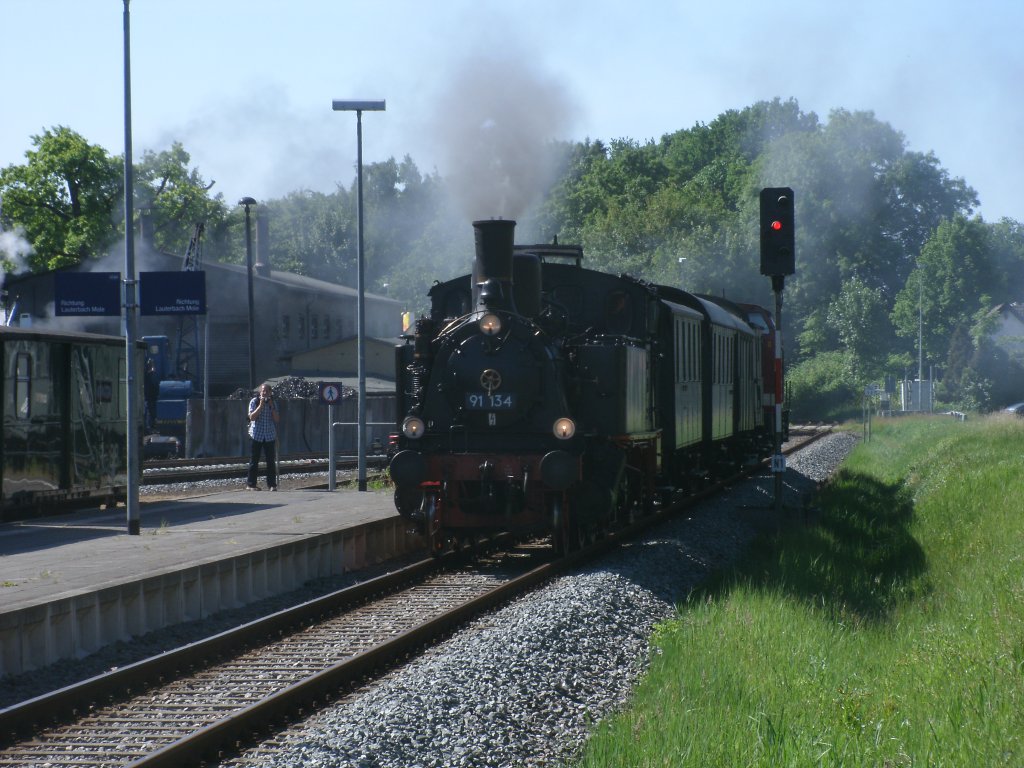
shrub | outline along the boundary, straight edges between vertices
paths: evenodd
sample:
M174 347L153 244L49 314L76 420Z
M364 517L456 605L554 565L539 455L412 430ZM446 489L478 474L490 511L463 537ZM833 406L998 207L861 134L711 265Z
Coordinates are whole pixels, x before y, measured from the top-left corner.
M847 352L833 351L822 353L795 366L788 371L788 399L792 422L816 421L842 421L861 416L860 388L852 372L851 357Z

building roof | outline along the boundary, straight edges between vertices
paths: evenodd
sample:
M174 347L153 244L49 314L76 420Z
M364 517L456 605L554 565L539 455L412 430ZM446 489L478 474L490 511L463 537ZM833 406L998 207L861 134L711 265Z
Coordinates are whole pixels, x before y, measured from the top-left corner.
M1024 303L1018 302L1011 302L998 305L992 310L990 314L1006 315L1008 314L1013 316L1024 325Z

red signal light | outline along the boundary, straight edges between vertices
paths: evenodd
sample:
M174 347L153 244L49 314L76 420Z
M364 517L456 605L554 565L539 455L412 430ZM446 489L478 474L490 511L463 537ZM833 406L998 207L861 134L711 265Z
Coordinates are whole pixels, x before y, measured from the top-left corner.
M782 223L777 220L773 220L770 225L772 230L777 231L782 230Z

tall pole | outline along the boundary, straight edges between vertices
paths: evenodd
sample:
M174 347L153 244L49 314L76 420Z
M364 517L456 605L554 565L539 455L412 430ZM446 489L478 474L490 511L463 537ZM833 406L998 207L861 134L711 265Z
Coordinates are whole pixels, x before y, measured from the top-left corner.
M364 110L384 111L385 101L354 101L334 100L332 106L335 111L355 111L357 119L357 347L358 407L357 443L358 465L358 490L365 492L367 488L366 463L366 391L365 368L365 300L364 247L362 172L362 139L361 116Z
M134 254L132 140L130 61L130 23L129 0L124 0L123 23L124 51L124 130L125 136L124 169L125 248L124 306L124 328L126 343L126 413L127 434L126 441L127 468L126 491L127 527L129 535L140 535L139 492L138 484L140 477L139 435L140 427L137 411L138 397L135 369L136 352L135 348L136 332L136 284Z
M922 386L923 384L923 281L923 274L919 273L919 337L918 341L919 353L918 384L918 410L923 412Z
M251 392L256 387L255 364L254 302L253 273L252 242L250 219L250 206L255 205L256 201L250 197L245 197L238 201L245 209L245 228L247 271L248 317L249 374L249 386Z
M784 276L772 276L772 282L775 299L775 340L774 347L775 353L774 370L775 374L774 441L774 453L772 461L774 500L774 510L781 515L783 504L783 482L785 470L785 457L782 452L783 421L782 417L783 403L782 313L784 281Z
M357 363L358 385L358 428L357 443L358 465L358 490L365 492L367 488L366 443L366 391L365 368L365 283L362 166L362 135L361 120L362 110L356 110L357 122L357 249L358 253L357 270Z

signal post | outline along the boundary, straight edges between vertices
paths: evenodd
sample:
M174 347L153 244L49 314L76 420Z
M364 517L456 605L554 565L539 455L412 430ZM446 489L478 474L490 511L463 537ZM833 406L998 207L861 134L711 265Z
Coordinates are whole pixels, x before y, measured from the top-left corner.
M782 312L784 281L786 276L795 273L795 237L793 192L791 188L762 188L760 195L760 238L761 274L771 277L773 291L775 295L775 359L774 363L775 391L774 417L775 421L775 448L771 463L774 480L774 505L777 513L782 511L783 480L786 469L786 461L782 452L783 406Z

